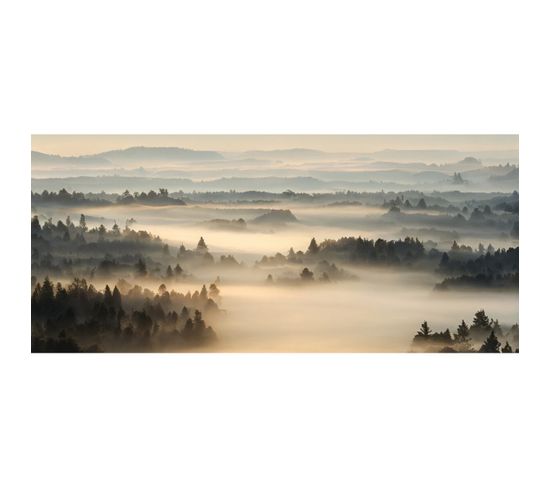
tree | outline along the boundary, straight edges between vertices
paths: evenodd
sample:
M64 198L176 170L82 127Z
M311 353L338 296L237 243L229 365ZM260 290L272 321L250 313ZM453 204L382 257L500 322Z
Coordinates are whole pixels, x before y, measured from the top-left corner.
M498 340L493 330L487 338L481 347L479 352L486 353L499 353L501 344Z
M85 215L83 214L81 214L79 224L80 227L83 232L87 231L87 227Z
M182 244L181 244L177 254L177 257L180 258L184 257L186 250L185 246Z
M219 289L215 283L211 283L209 287L209 297L215 300L216 299L218 298L220 293Z
M188 318L185 323L184 329L187 333L188 332L192 331L194 326L193 324L193 320L190 318Z
M461 342L459 343L466 342L469 338L469 328L467 324L466 324L464 320L462 320L461 324L457 327L457 331L454 335L454 338L456 342Z
M427 321L424 321L421 325L420 329L417 333L417 336L427 338L432 334L432 330L429 327Z
M502 353L513 353L513 351L507 340L505 345L502 349Z
M300 275L301 279L305 281L313 281L314 279L314 275L307 267L303 269Z
M204 252L208 250L208 248L202 236L201 236L198 242L196 249L198 251Z
M109 286L107 284L104 291L104 303L107 307L111 307L113 304L113 299L111 291Z
M316 238L312 238L307 251L310 254L315 254L319 251L319 247L315 239Z
M39 221L38 216L34 215L31 221L31 232L32 234L39 233L41 229L41 227Z
M451 247L451 251L456 252L460 250L459 244L458 246L456 239L455 241L454 239L453 244Z
M139 258L135 266L136 268L136 274L141 277L146 275L147 273L147 269L146 264L143 260L142 258Z
M489 318L486 314L484 310L479 310L481 311L476 312L474 316L473 323L473 327L485 329L489 327L490 327L490 323Z
M417 208L422 209L426 209L427 207L426 203L424 199L425 198L421 198L418 203L417 206Z
M187 307L185 306L183 306L181 313L181 318L184 323L186 322L189 317L189 311Z
M112 298L113 306L117 309L121 309L122 307L122 300L120 292L117 286L115 286L112 293Z
M166 270L166 277L168 278L172 278L174 273L173 272L171 265L168 265L167 269Z
M170 256L169 246L166 244L165 244L162 251L164 256Z
M174 272L176 276L180 276L182 274L183 270L179 264L180 263L177 263L174 269Z
M115 220L115 222L112 228L112 232L113 236L118 237L120 236L120 229L118 225Z
M193 323L194 323L194 328L197 330L203 330L205 327L205 323L203 319L202 320L202 315L200 311L199 310L195 310L195 315Z
M99 241L104 241L105 236L107 231L106 230L105 226L102 224L101 224L98 229L98 235Z

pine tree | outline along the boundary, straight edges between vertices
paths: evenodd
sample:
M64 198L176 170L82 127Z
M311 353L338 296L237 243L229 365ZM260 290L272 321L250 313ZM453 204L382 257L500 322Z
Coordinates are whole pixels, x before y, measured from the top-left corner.
M315 239L316 238L312 238L307 251L310 254L315 254L319 251L319 247Z
M121 309L122 307L122 300L120 292L117 286L115 286L112 293L112 298L113 306L117 309Z
M454 338L456 342L464 342L468 340L469 336L469 328L467 324L466 324L464 320L462 320L461 324L457 327L457 331L454 335Z
M141 277L141 276L145 276L147 274L147 270L146 263L142 260L144 259L139 258L138 261L135 266L136 268L136 274Z
M421 327L419 331L417 332L417 336L424 337L429 337L432 333L432 332L428 325L427 321L424 321L421 325Z
M198 242L196 249L197 251L201 251L203 252L208 250L208 248L202 236L201 236Z
M220 293L219 289L215 283L211 283L209 289L209 297L215 300L216 299L218 298Z
M186 249L184 245L182 244L181 244L177 254L178 259L179 258L183 258L185 255Z
M40 232L41 228L39 221L38 216L34 215L31 221L31 233L36 233Z
M474 316L473 323L472 327L474 327L482 329L486 329L490 327L490 322L488 317L484 311L485 310L481 310L477 312L476 312Z
M505 345L502 349L502 353L512 353L513 351L507 340Z
M487 338L481 347L479 352L486 353L499 353L501 344L498 340L493 330Z
M104 291L104 304L108 307L112 306L113 302L113 299L111 291L109 286L107 284Z

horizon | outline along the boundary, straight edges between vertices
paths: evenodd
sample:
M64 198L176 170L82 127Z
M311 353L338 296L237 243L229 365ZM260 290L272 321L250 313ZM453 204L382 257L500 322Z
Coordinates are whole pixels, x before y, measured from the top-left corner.
M128 149L134 147L188 149L198 151L214 151L222 153L233 153L263 151L298 150L304 149L332 153L343 153L366 154L384 151L456 151L464 153L472 153L510 151L519 152L519 135L513 135L60 135L35 134L31 136L31 150L37 152L65 157L74 157L97 154L109 151Z

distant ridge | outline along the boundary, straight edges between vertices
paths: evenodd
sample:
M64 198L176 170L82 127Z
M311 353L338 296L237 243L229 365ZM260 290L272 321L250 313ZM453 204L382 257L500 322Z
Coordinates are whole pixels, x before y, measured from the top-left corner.
M216 160L225 158L219 152L213 151L202 151L176 147L154 147L137 146L119 150L113 150L97 154L97 156L103 157L115 162L127 161L131 162L150 161L168 161L191 160Z
M100 155L68 156L64 156L48 154L36 151L31 151L31 162L34 164L48 163L71 164L92 164L104 166L110 166L112 162Z
M110 165L114 163L136 163L159 162L195 161L216 160L223 160L224 158L219 152L213 151L201 151L183 148L173 147L154 147L137 146L124 149L108 151L96 154L77 156L64 156L48 154L31 150L31 160L33 164L48 163L73 164L91 164Z

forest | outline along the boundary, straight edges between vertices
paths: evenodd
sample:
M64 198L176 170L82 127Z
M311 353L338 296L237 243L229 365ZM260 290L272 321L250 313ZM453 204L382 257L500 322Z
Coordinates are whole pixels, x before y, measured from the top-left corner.
M498 320L488 317L484 310L480 310L475 313L470 326L463 319L456 328L456 332L451 333L448 328L441 332L433 332L426 321L423 322L413 339L412 348L414 352L462 352L471 353L475 352L486 353L519 353L519 327L517 323L505 329L500 325Z
M171 148L138 147L80 157L34 154L31 199L31 268L32 352L188 352L192 351L271 352L370 352L441 351L520 350L517 338L519 278L519 194L517 186L517 163L513 152L495 152L487 163L480 152L449 162L441 152L383 152L372 155L300 150L246 152L241 154ZM476 321L455 333L457 317L466 317L474 310L499 310L499 321L490 319L480 330ZM427 321L439 325L434 333L426 323L411 343L411 326ZM399 156L399 161L376 160L381 154ZM429 159L421 162L414 159L420 155Z
M220 312L215 300L220 292L215 283L210 284L208 290L204 284L200 291L181 293L170 290L162 283L156 293L146 288L120 280L112 291L108 284L103 291L99 291L85 280L76 278L69 285L55 284L47 278L41 283L37 283L32 294L31 303L32 325L32 352L159 352L176 351L203 346L216 340L216 335L212 327L206 324L205 318L215 318Z

